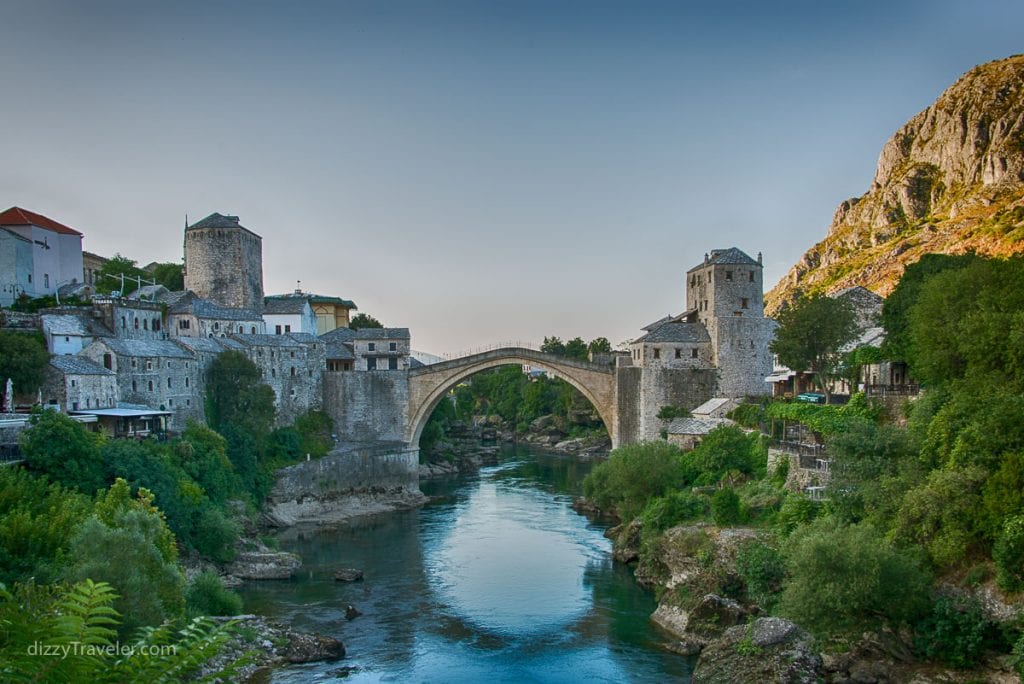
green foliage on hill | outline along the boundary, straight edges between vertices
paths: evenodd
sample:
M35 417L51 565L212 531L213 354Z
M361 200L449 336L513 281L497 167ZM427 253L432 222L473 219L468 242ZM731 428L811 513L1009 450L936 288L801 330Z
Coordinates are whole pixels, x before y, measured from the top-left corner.
M364 313L359 313L351 318L349 325L350 329L355 330L373 328L378 329L384 327L382 323L371 315Z
M798 298L792 305L779 313L777 317L779 325L770 351L778 355L779 361L793 370L812 373L818 386L828 395L828 381L841 376L842 360L839 354L840 349L857 338L858 328L852 303L845 299L836 299L821 295Z
M95 291L100 294L109 294L116 291L123 297L137 290L141 281L143 285L154 279L152 274L137 266L136 261L115 253L99 270L96 274L95 283Z
M43 384L45 370L50 358L45 341L40 334L0 330L0 393L6 392L6 380L11 379L15 393L32 394Z

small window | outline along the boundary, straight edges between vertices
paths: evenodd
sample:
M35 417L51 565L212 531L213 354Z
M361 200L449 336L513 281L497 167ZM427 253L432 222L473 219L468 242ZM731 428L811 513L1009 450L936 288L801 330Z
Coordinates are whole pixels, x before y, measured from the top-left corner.
M173 378L169 377L167 379L167 384L168 388L172 388L172 379Z
M367 358L367 370L376 370L377 366L377 360L375 357Z
M143 322L143 326L144 330L149 330L149 321L148 319L144 319Z
M659 359L660 357L660 349L656 348L654 348L653 353L653 358L655 359Z
M77 386L77 381L74 379L72 379L71 382L71 387L73 387L73 388Z
M295 358L295 353L294 351L290 351L290 358Z
M241 334L245 333L244 332L244 326L240 325L239 325L238 329L238 333Z
M174 405L174 401L172 397L171 399L168 399L168 402L169 406L173 406Z
M282 334L282 326L280 325L276 325L275 328L275 334L279 335Z
M121 325L122 329L125 329L127 327L126 324L126 318L123 316L122 315L121 321Z
M139 321L136 317L134 320L133 318L133 325L136 330L138 330L140 326L139 325Z
M726 271L725 273L727 282L728 281L732 281L733 279L733 271Z
M79 402L73 402L72 406L72 410L76 411L79 410Z
M251 334L255 335L256 333L256 328L257 327L253 326L251 328Z
M161 323L159 319L154 319L153 321L152 330L157 331L161 330Z
M285 325L285 333L287 334L291 332L291 326L289 325Z
M696 348L692 348L691 351L691 358L695 358L694 359L698 358L699 350Z
M675 351L675 358L677 359L681 358L682 354L682 350L680 348L676 348Z
M213 330L218 331L219 331L220 327L219 324L220 323L215 321L213 324Z
M137 391L137 382L134 380L132 380L132 391L135 392Z
M190 385L190 381L189 377L185 376L184 381L185 387L189 387Z
M389 345L389 350L393 352L398 350L397 349L397 343L395 342L390 342Z
M296 369L293 365L290 369L290 373L291 377L295 377L296 375Z
M148 389L151 393L152 392L154 388L153 385L153 381L151 380L149 381L148 382Z
M152 360L147 360L146 363L146 369L147 371L151 371L153 367L153 363Z
M111 353L105 353L103 356L103 363L105 368L109 370L113 370L113 361Z
M754 281L755 283L754 273L752 270L749 274L749 282L753 283Z
M136 369L137 367L137 359L133 358L131 360L131 367L132 369Z
M748 309L749 307L749 300L746 298L742 298L741 301L741 308L744 309Z
M375 343L371 342L369 343L368 344L368 351L375 351Z
M69 336L65 336L65 342L69 342L70 340Z
M276 378L276 369L271 368L271 376L272 378Z
M390 357L392 358L389 358L389 370L397 370L398 368L398 359L394 357Z
M190 406L191 404L190 399L186 399L186 406Z
M44 288L49 288L49 276L48 274L44 274Z

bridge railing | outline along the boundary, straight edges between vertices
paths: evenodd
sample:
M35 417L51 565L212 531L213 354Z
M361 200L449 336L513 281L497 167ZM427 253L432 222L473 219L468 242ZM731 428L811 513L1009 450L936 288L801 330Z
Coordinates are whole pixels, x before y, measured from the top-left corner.
M540 347L533 342L517 340L515 341L505 341L488 345L445 354L442 357L444 361L449 361L503 348L522 348L536 351L540 351Z

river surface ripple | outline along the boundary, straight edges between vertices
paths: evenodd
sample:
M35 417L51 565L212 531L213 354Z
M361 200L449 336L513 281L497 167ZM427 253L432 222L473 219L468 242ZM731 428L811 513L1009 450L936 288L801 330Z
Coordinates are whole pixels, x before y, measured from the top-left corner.
M611 561L611 543L601 535L605 528L575 513L569 506L591 464L573 458L516 447L503 450L500 465L484 468L477 477L422 483L424 493L443 498L420 509L359 518L335 529L294 529L280 535L281 549L299 553L305 562L298 576L287 582L249 582L241 590L247 611L263 614L296 628L340 637L349 652L346 660L282 668L274 672L273 682L347 681L352 682L639 682L689 681L690 661L660 648L667 638L648 621L656 601L636 583L629 568ZM340 567L355 567L365 571L363 582L348 584L333 581L333 572ZM345 620L345 607L351 604L364 613L352 621Z

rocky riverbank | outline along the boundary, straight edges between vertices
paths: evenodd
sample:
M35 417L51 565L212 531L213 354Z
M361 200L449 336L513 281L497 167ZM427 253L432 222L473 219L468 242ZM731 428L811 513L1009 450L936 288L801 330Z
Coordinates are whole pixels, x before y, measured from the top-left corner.
M970 670L957 670L918 660L912 650L912 635L887 631L864 634L858 641L842 644L820 644L798 625L782 618L769 616L745 596L736 568L736 556L743 543L758 538L760 531L748 528L720 528L706 523L672 527L655 543L646 546L641 554L640 525L635 521L610 528L605 535L612 539L615 560L636 564L636 578L659 595L659 604L651 619L666 633L666 649L696 659L693 682L726 684L739 681L830 682L853 684L987 682L1000 683L1019 682L1006 658L993 657ZM573 508L586 515L607 514L581 500ZM1009 608L999 602L993 609L1005 611Z

